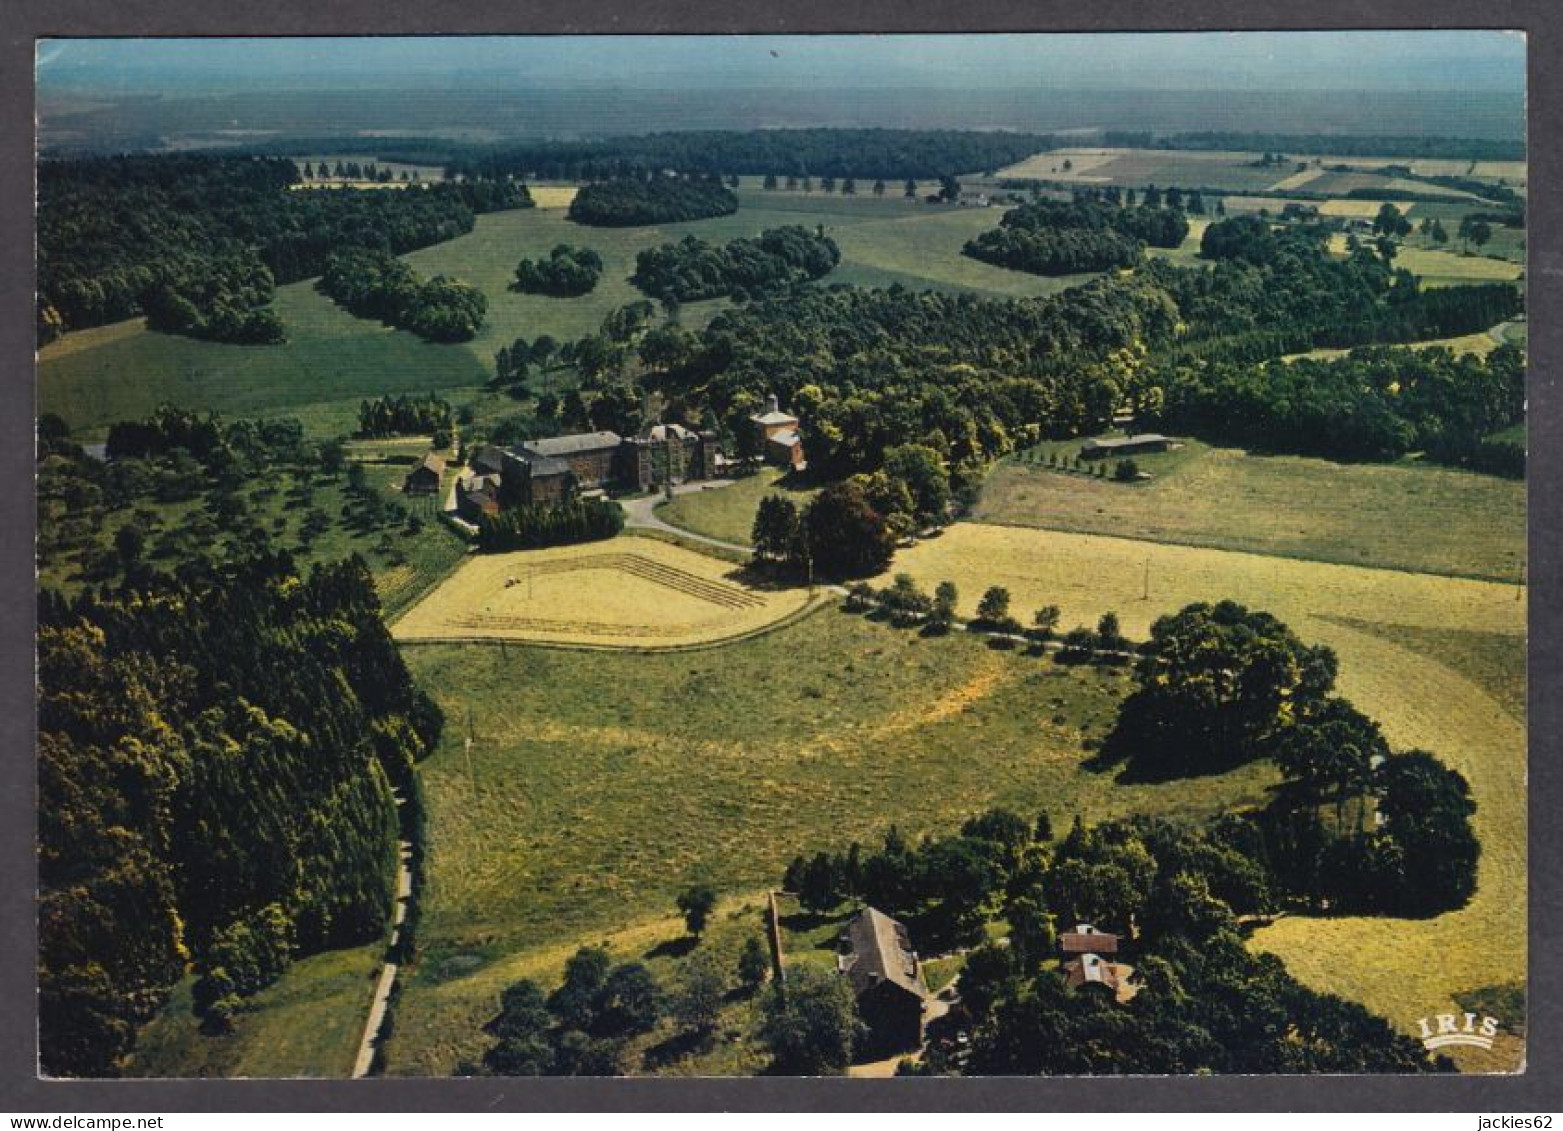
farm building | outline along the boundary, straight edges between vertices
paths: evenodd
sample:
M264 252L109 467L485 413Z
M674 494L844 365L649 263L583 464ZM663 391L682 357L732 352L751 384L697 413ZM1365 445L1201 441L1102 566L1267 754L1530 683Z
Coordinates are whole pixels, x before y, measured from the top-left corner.
M1090 953L1105 954L1116 954L1120 938L1115 934L1102 931L1090 924L1077 924L1073 930L1059 933L1058 940L1062 952L1067 955Z
M878 1055L921 1046L923 1015L928 992L922 980L920 963L905 925L869 906L852 918L841 933L837 970L850 981L861 1018L869 1030L866 1049Z
M806 466L798 418L780 410L778 398L772 394L768 399L766 412L750 417L751 422L755 427L759 450L765 462L777 466L800 470Z
M1063 965L1066 986L1072 990L1087 988L1092 992L1107 992L1118 1002L1126 1002L1132 998L1139 988L1132 980L1133 968L1124 964L1111 962L1094 953L1084 953Z
M445 461L443 457L430 452L405 478L402 491L409 495L429 495L438 493L445 468Z
M456 508L459 516L476 525L482 517L490 517L498 513L500 506L501 477L497 474L487 474L472 472L458 481L456 495Z
M1153 433L1146 433L1121 438L1093 439L1085 441L1080 450L1080 458L1092 459L1134 455L1155 452L1165 452L1171 448L1173 441L1167 437Z
M598 491L645 490L671 480L707 479L715 476L717 451L715 433L704 431L698 432L676 424L656 425L647 429L642 435L627 438L609 430L528 441L498 453L504 503L515 505L553 505L580 492ZM494 461L493 449L481 449L475 459L484 461L482 468L474 462L474 470L486 470Z

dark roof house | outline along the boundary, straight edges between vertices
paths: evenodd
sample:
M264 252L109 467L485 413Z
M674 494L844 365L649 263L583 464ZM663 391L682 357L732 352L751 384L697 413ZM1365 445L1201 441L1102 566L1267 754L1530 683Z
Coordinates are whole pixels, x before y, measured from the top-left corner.
M840 937L841 950L837 960L838 971L850 981L860 1015L868 1030L867 1050L880 1054L919 1047L922 1041L922 1016L928 992L922 980L920 963L906 926L870 906L849 920Z
M445 468L445 459L437 454L430 453L405 477L403 491L408 494L432 494L438 491Z

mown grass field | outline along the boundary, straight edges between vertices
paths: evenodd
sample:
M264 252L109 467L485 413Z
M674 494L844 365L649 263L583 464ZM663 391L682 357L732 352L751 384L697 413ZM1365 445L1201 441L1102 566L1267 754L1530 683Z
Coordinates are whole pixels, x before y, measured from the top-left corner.
M774 494L790 499L801 509L813 498L819 489L784 483L780 470L767 467L753 475L714 489L684 494L656 507L656 515L669 524L709 537L742 545L749 545L758 506L765 496Z
M630 536L592 543L510 553L474 555L393 624L392 635L400 642L499 640L624 649L669 648L712 643L760 631L803 610L811 598L807 590L757 586L742 568L664 542Z
M1467 907L1431 920L1285 918L1255 933L1254 946L1277 953L1305 983L1361 1002L1411 1032L1418 1017L1456 1007L1453 996L1524 978L1526 967L1526 727L1514 707L1522 698L1526 613L1525 590L1508 585L1092 536L967 523L899 555L891 570L910 573L928 588L945 578L957 582L968 614L985 586L1005 585L1022 614L1049 602L1061 606L1064 625L1091 624L1106 610L1117 611L1127 635L1143 638L1152 619L1192 601L1228 598L1275 613L1306 640L1330 644L1340 659L1339 691L1380 722L1395 747L1429 749L1468 778L1478 808L1473 820L1482 848L1477 895ZM1364 948L1364 933L1390 939L1390 945ZM1490 1059L1472 1058L1470 1066L1492 1065Z
M1427 465L1342 464L1308 457L1250 455L1238 449L1212 448L1190 439L1181 450L1135 459L1154 479L1130 484L1052 470L1041 464L1046 452L1072 457L1079 449L1078 440L1042 446L1003 461L988 478L975 517L984 522L1237 550L1338 563L1510 581L1517 577L1527 549L1524 483Z
M422 647L406 651L408 663L454 721L473 717L471 760L463 753L464 723L456 721L422 771L431 806L430 881L421 932L425 953L402 998L390 1061L393 1073L444 1073L485 1045L478 1026L493 1013L499 990L521 974L556 973L575 946L607 939L620 959L637 958L683 933L672 917L676 891L699 878L753 910L794 854L858 841L873 843L895 822L907 836L947 829L991 804L1054 814L1055 823L1140 811L1198 813L1260 799L1273 772L1256 766L1225 777L1127 787L1081 767L1086 740L1103 736L1128 685L1122 670L1068 667L1018 653L993 651L966 635L929 640L829 608L781 630L730 647L684 654L579 653L531 648Z
M383 942L366 946L322 953L296 962L278 982L254 997L236 1018L234 1033L219 1037L204 1036L191 1009L192 978L181 983L168 1005L141 1033L125 1075L137 1077L301 1077L344 1078L351 1074L384 951Z

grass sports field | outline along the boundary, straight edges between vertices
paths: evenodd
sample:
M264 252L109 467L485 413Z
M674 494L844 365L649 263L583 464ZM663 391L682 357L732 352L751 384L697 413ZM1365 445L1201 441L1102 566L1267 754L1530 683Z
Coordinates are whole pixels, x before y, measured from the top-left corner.
M405 653L415 675L455 721L473 713L471 759L464 756L465 725L451 725L439 751L422 765L434 834L421 936L426 954L401 998L390 1071L443 1073L486 1043L478 1027L494 1010L499 990L525 972L552 979L575 946L607 939L619 961L658 953L683 932L672 918L676 891L702 877L754 917L760 894L798 852L877 841L893 822L909 837L951 827L990 804L1053 814L1055 823L1138 811L1199 813L1258 799L1273 776L1266 766L1193 781L1127 787L1081 767L1084 739L1103 735L1127 684L1122 670L1068 667L1017 653L993 651L965 634L932 641L829 608L777 631L727 647L683 654L584 653L549 649L421 647Z
M1106 610L1117 611L1129 636L1144 637L1152 618L1193 601L1228 597L1276 614L1307 640L1328 643L1340 658L1339 691L1379 721L1396 747L1429 749L1468 777L1479 808L1473 821L1482 846L1478 894L1466 908L1429 921L1395 921L1392 946L1362 948L1363 932L1384 932L1385 920L1285 918L1255 934L1255 945L1279 954L1307 984L1357 1000L1409 1029L1426 1013L1455 1008L1454 996L1524 979L1526 963L1525 931L1492 931L1493 923L1523 923L1526 897L1526 724L1513 708L1523 695L1525 591L1507 585L1082 535L989 526L967 523L899 555L893 569L911 573L928 588L947 578L958 583L968 613L986 585L1006 585L1022 613L1049 602L1061 606L1064 625L1091 624ZM1444 648L1429 648L1429 632L1475 634L1482 640L1478 658L1443 654L1474 637L1444 636Z
M1512 581L1526 555L1525 483L1427 465L1344 464L1308 457L1254 455L1188 440L1181 450L1135 459L1152 481L1127 484L1049 469L1041 463L1049 452L1070 458L1079 451L1079 440L1044 444L1003 461L988 478L976 515L979 521L1237 550L1339 563Z
M609 541L548 549L473 556L392 626L393 637L402 642L477 640L521 641L600 648L664 648L706 644L754 633L802 611L810 600L806 589L757 589L738 567L664 542L623 536Z

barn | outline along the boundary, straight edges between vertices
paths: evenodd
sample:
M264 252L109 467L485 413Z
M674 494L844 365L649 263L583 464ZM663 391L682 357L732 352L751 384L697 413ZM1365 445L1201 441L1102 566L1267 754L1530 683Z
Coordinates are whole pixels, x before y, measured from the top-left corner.
M445 468L445 461L443 457L430 452L405 478L403 486L404 493L411 495L432 495L438 493Z

